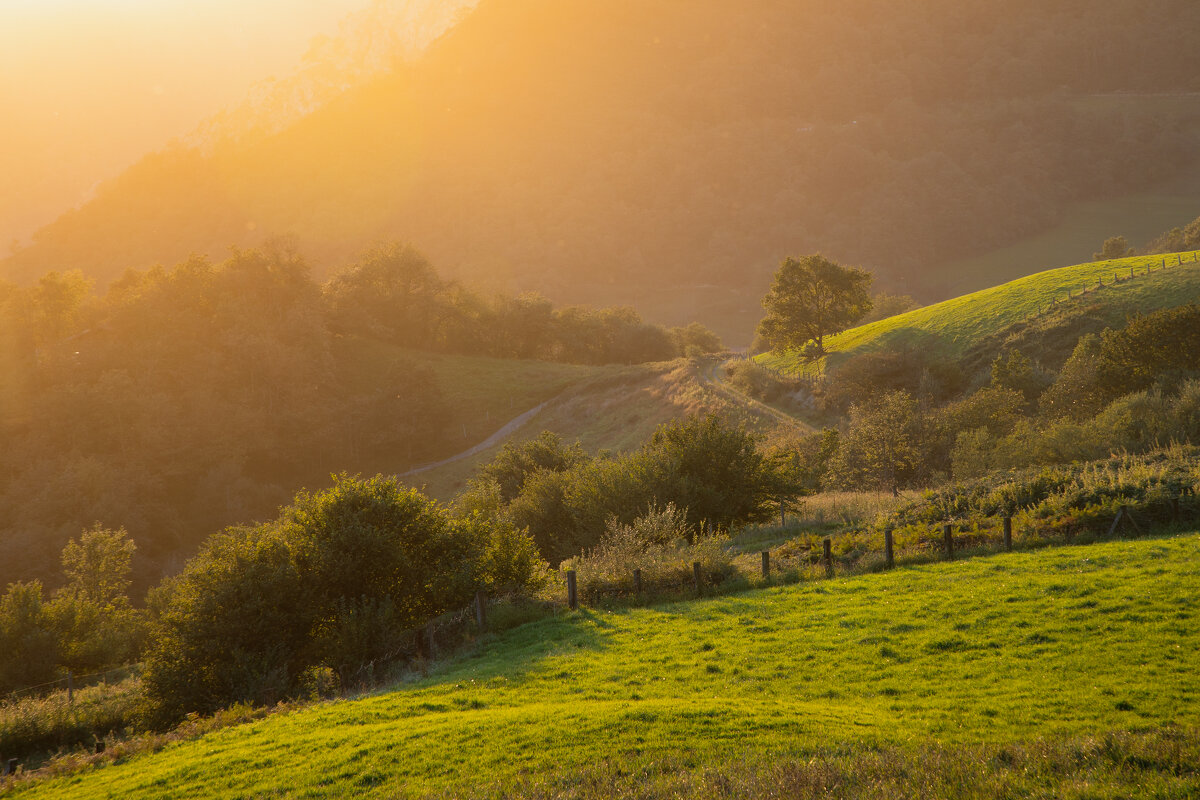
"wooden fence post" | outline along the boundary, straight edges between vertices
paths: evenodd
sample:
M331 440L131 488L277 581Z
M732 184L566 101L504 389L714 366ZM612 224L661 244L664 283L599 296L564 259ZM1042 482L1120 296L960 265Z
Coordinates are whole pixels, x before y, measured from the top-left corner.
M1179 522L1181 518L1180 505L1180 501L1178 496L1172 498L1172 522Z
M762 551L761 555L762 573L764 579L770 579L770 556L769 551Z
M702 596L702 570L700 561L693 562L693 572L697 596Z
M73 705L73 694L74 688L73 673L68 669L67 676L67 690L68 704Z
M884 546L885 564L887 569L891 569L895 567L894 556L893 529L890 526L884 529Z
M15 775L18 767L18 758L9 758L4 764L3 775Z
M1125 507L1120 505L1108 532L1108 536L1111 538L1116 531L1125 512Z
M1122 505L1121 508L1124 513L1124 518L1128 519L1128 520L1133 527L1136 534L1140 536L1142 533L1140 527L1126 505Z
M825 569L826 578L832 578L834 573L833 568L831 545L831 539L827 537L823 540L823 558Z
M426 646L429 660L435 660L437 651L435 636L435 626L432 620L427 625L425 630Z
M1012 518L1009 516L1005 516L1003 520L1003 528L1004 546L1006 551L1011 552L1013 548L1012 539Z
M952 525L946 523L943 527L943 535L946 560L954 560L954 547Z
M487 600L486 595L481 589L475 593L475 608L477 624L480 632L486 631L486 604Z
M576 570L568 570L566 575L567 579L567 586L568 604L569 608L573 610L578 608L578 603L576 577Z
M635 594L640 595L642 592L642 573L639 567L638 569L634 569L633 574L634 588Z

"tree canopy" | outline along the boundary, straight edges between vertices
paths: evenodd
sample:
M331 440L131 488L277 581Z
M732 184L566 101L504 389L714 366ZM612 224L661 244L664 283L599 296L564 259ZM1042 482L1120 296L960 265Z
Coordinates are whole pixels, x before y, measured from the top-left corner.
M798 258L787 257L776 273L771 288L762 303L768 315L760 322L758 332L774 350L805 347L814 357L824 354L824 338L845 330L865 315L873 306L868 291L873 277L865 270L843 266L819 254Z

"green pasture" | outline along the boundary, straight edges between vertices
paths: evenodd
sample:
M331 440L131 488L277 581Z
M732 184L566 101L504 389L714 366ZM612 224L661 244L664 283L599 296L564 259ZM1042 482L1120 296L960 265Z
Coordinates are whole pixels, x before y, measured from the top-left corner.
M916 759L927 748L1017 747L1017 743L1121 732L1193 730L1200 720L1200 634L1196 590L1200 583L1200 533L1005 554L817 582L763 588L714 599L644 608L563 612L479 641L471 651L394 690L351 701L328 702L175 744L153 754L15 790L18 797L105 798L395 797L485 793L531 782L570 786L582 775L659 776L664 769L703 774L708 765L789 762L819 752L876 754L895 749ZM1184 797L1198 788L1195 773L1164 766L1154 776L1176 788L1163 796ZM1127 789L1108 794L1074 785L1072 796L1116 797L1141 782L1124 760L1114 773Z
M1049 270L851 329L825 340L829 354L821 364L806 364L797 352L758 355L757 361L779 371L795 374L818 368L833 367L850 356L896 344L907 344L957 357L980 340L1032 316L1074 304L1099 304L1118 322L1128 314L1150 311L1200 300L1200 251L1192 253L1146 256L1089 263Z

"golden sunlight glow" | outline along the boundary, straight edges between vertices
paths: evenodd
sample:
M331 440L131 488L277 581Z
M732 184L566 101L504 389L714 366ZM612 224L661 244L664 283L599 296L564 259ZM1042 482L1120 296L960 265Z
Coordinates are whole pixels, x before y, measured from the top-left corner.
M0 176L0 252L13 238L23 238L67 208L86 199L97 184L170 139L190 132L204 119L243 98L253 83L294 68L316 35L333 33L344 15L364 7L366 0L6 0L0 6Z

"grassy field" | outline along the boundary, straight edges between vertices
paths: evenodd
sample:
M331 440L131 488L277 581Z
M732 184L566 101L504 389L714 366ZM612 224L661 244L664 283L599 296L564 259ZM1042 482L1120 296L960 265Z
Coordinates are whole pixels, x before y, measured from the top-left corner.
M1183 167L1170 179L1139 193L1078 203L1067 208L1057 224L1046 230L986 253L933 265L927 270L930 287L911 287L924 296L956 296L1027 275L1030 265L1065 266L1077 263L1099 249L1103 241L1110 236L1123 235L1133 246L1142 247L1164 232L1176 227L1182 227L1200 215L1200 165L1199 161ZM1072 103L1083 108L1121 109L1132 119L1184 115L1200 120L1200 94L1126 95L1079 96Z
M822 780L846 780L832 796L1043 797L1188 797L1199 791L1200 631L1195 587L1200 583L1200 533L1172 537L1015 553L813 583L765 588L710 600L636 609L565 612L480 641L473 652L395 690L357 700L326 703L211 734L81 774L16 788L13 796L67 798L437 796L649 797L739 795L798 782L813 788Z
M1117 319L1136 311L1150 311L1200 299L1200 253L1182 253L1183 265L1161 269L1164 256L1139 257L1088 263L1046 271L845 331L825 341L829 353L822 365L828 369L853 355L897 343L907 343L948 356L958 356L980 340L1055 304L1101 304ZM794 374L821 368L822 364L806 365L795 351L782 354L767 353L757 357L758 362L779 371ZM1178 255L1166 255L1168 265L1175 265ZM1132 269L1137 277L1129 278ZM1068 291L1074 298L1067 300Z

